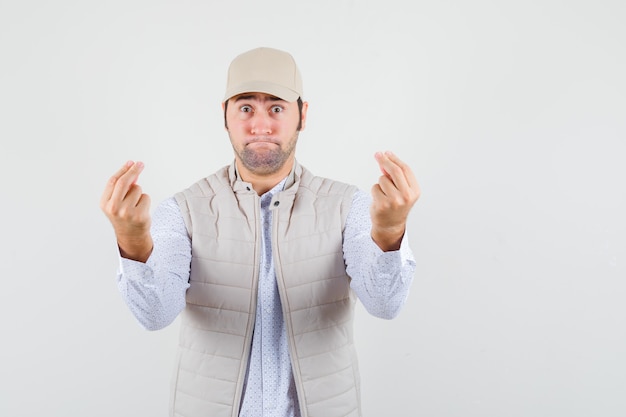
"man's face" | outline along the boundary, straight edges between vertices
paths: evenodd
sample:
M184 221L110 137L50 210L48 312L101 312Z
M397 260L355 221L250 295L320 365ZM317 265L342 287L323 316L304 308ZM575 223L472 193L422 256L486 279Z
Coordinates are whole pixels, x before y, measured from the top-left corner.
M229 99L225 117L228 133L237 159L247 170L256 175L270 175L276 173L289 161L293 161L295 149L299 133L298 126L301 122L301 130L305 126L307 103L303 103L301 120L297 102L287 102L274 96L262 93L245 93Z

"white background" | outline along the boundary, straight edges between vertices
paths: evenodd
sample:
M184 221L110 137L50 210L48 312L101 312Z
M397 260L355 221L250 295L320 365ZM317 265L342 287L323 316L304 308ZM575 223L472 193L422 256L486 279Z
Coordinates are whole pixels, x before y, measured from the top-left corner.
M260 45L290 50L301 68L310 107L308 125L300 137L298 157L311 171L369 189L379 176L373 152L391 148L413 167L424 191L410 218L410 242L418 260L416 278L406 309L393 321L374 320L360 306L356 325L366 416L490 417L515 416L626 416L626 163L626 6L622 0L430 1L199 1L18 1L0 0L0 242L0 335L0 416L166 416L170 381L177 340L178 322L159 332L142 331L120 298L115 285L117 262L113 232L97 203L107 178L129 158L147 163L141 183L156 203L232 161L232 150L224 131L220 105L228 64L235 55Z

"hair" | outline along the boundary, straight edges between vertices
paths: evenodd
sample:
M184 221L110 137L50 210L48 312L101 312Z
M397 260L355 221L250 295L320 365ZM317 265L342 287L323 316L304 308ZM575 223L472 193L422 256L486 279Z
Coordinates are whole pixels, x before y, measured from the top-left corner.
M302 97L298 97L297 101L299 113L299 122L297 127L297 131L300 131L302 127L302 114L303 102L301 98ZM224 102L224 124L226 129L228 129L226 117L227 107L228 109L228 103L230 99L229 99Z

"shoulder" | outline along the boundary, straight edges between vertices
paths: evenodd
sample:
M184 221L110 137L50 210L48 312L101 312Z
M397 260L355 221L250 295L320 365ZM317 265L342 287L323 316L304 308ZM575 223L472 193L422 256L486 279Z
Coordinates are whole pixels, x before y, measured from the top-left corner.
M300 177L300 181L299 190L308 191L318 195L323 195L327 196L336 195L349 196L351 199L358 190L356 186L332 179L318 176L315 175L304 167L302 167L302 171Z
M225 166L211 175L201 179L192 184L187 188L179 192L174 195L175 200L179 203L184 200L196 198L205 198L213 196L225 188L230 188L228 173L228 166Z

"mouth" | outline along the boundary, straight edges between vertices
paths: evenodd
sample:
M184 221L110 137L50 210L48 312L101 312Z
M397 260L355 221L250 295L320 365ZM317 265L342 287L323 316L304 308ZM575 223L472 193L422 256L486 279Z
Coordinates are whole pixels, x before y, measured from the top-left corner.
M271 138L255 138L251 140L245 145L268 145L272 144L274 145L278 145L277 141Z

